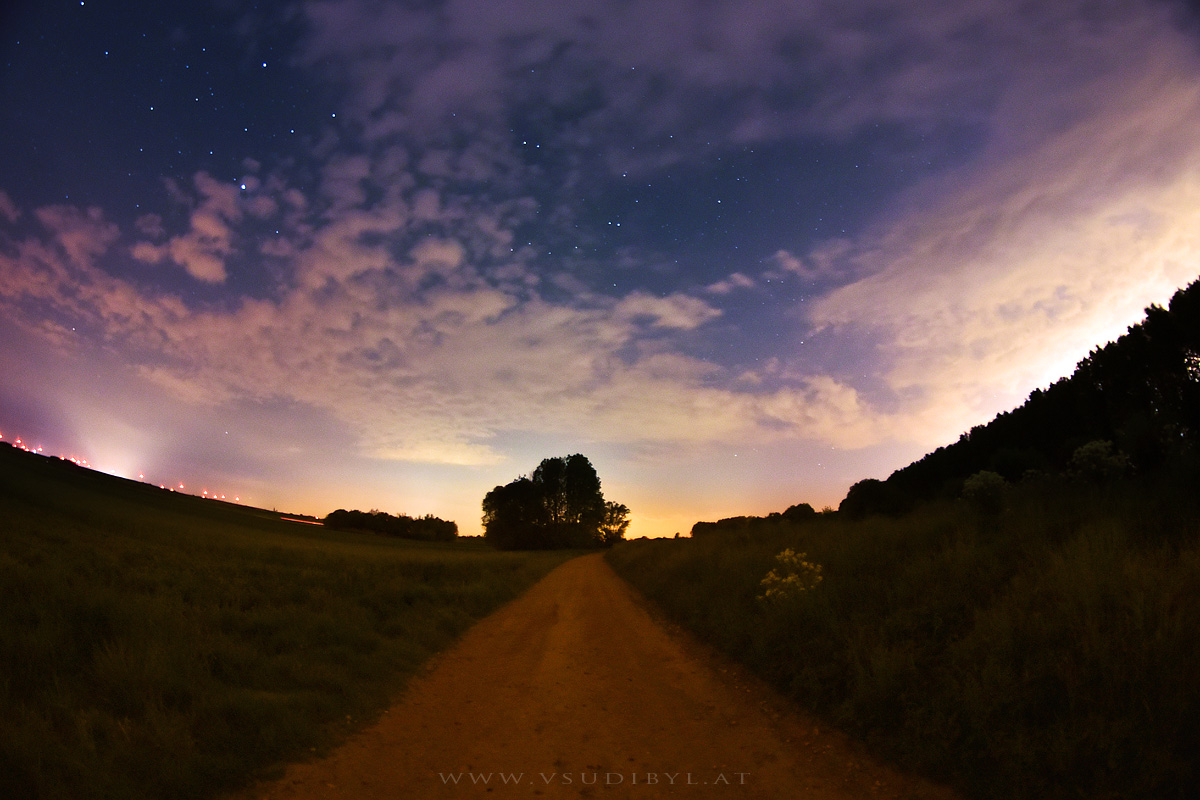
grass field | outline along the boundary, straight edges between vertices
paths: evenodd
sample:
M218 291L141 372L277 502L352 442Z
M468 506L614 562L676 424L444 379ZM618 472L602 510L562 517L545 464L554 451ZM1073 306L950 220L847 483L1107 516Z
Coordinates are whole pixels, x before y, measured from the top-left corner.
M498 553L476 541L430 544L341 532L281 520L269 512L176 494L78 468L70 464L0 446L0 798L201 798L235 787L279 762L323 750L387 705L419 665L473 622L526 588L569 553Z
M1000 515L981 514L961 502L932 505L902 519L875 518L854 522L827 515L802 523L688 539L635 541L618 547L608 556L616 569L672 617L761 674L799 702L866 742L879 754L958 787L966 796L982 798L1189 798L1200 784L1200 519L1193 487L1154 485L1083 487L1060 482L1023 488ZM790 547L821 568L819 583L801 567L793 590L763 601L765 575L784 569L776 555Z

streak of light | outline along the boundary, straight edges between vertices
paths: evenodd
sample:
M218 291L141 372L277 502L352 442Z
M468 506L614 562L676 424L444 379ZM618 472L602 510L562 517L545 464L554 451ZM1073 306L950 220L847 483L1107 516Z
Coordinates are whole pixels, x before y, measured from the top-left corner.
M12 446L27 452L37 454L44 454L44 446L30 446L21 436L14 439L6 439L4 434L0 431L0 442L8 442ZM92 464L88 459L78 456L61 453L56 457L63 461L69 462L77 466L93 470L106 471L102 467ZM150 485L157 485L159 489L167 490L173 492L186 492L186 485L182 482L170 487L163 483L156 483L151 479L147 479L145 472L138 472L137 479ZM228 500L226 494L205 489L198 496L210 499ZM240 495L235 495L232 502L241 503ZM114 472L107 472L122 477L124 475Z

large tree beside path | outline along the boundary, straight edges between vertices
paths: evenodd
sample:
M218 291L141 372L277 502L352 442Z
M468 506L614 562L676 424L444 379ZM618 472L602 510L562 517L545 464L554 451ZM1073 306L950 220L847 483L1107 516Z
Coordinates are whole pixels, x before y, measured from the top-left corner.
M623 537L628 525L628 508L622 504L606 501L601 490L601 482L591 462L580 453L568 456L544 459L529 477L521 477L503 486L497 486L485 496L482 506L485 538L499 549L579 548L609 546Z

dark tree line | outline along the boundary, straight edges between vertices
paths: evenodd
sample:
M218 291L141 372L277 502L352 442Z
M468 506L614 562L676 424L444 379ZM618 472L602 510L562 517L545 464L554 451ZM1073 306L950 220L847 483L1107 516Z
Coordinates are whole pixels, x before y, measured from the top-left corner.
M381 511L372 511L368 512L339 509L326 516L323 521L326 526L337 529L363 531L401 538L428 541L451 541L457 537L457 523L429 515L419 518L415 518L405 515L391 515Z
M800 523L816 518L819 514L809 503L799 503L791 506L783 512L773 512L765 516L740 516L721 519L715 522L703 521L694 524L691 530L692 537L716 534L745 533L753 533L779 522Z
M623 537L628 527L629 509L622 504L606 501L603 496L599 477L589 460L580 453L569 456L544 459L531 476L519 478L503 486L497 486L485 496L482 504L485 539L500 549L542 549L610 546Z
M1071 374L1043 390L1034 390L1023 405L963 434L955 444L940 448L892 474L886 481L866 480L853 485L838 510L852 516L902 513L917 503L939 497L959 496L966 478L986 470L1014 482L1031 474L1069 474L1080 449L1091 443L1108 442L1135 472L1146 475L1175 471L1196 472L1200 450L1200 280L1176 292L1166 309L1154 304L1147 309L1145 319L1115 341L1092 351Z

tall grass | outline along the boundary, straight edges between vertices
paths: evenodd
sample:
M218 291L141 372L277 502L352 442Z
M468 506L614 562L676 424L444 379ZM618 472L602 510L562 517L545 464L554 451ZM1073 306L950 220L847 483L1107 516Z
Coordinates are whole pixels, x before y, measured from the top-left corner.
M715 534L699 539L631 542L609 554L614 567L673 617L748 665L809 708L857 735L887 758L958 786L968 796L983 798L1192 798L1200 781L1200 515L1190 497L1166 487L1132 486L1099 489L1057 483L1026 487L1000 516L981 515L958 502L929 506L903 519L873 518L856 523L829 517L749 534ZM761 582L785 547L800 551L824 570L820 584L783 602L760 601Z
M15 798L199 798L237 786L276 762L319 751L393 699L410 673L474 621L524 589L566 556L498 553L479 543L421 544L368 535L339 533L212 501L181 497L0 447L0 796Z

